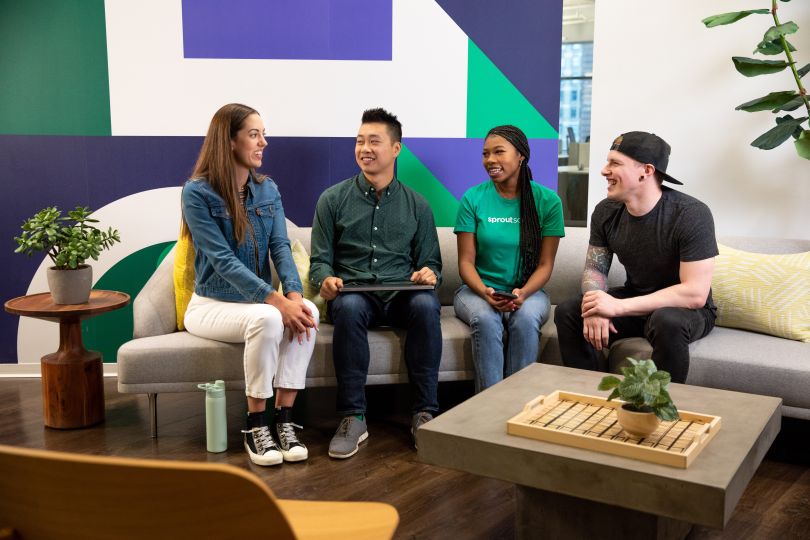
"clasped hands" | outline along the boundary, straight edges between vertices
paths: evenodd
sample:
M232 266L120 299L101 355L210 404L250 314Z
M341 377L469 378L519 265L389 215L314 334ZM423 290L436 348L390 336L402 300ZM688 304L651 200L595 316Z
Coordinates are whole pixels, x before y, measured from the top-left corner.
M321 285L320 292L321 297L328 301L334 300L344 285L343 280L335 276L331 276L324 279ZM437 276L429 267L425 266L419 270L412 273L410 280L418 284L436 285L437 281Z
M587 291L583 296L581 307L581 314L583 318L583 336L596 350L600 351L608 346L611 332L616 334L617 330L611 320L611 318L622 315L622 306L621 299L616 298L601 290Z
M308 341L311 337L310 330L318 331L316 318L309 311L303 301L303 296L297 292L290 292L285 296L278 295L281 300L274 304L281 314L284 328L289 331L289 340L291 343L295 336L300 344L303 344L305 335ZM270 295L268 299L274 296Z

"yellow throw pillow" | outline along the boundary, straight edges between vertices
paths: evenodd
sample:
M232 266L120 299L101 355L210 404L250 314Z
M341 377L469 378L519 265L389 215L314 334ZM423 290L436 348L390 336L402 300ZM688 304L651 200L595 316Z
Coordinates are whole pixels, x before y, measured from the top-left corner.
M183 237L181 236L176 245L173 275L174 288L175 292L176 320L178 330L184 330L184 316L194 290L195 270L194 266L195 252L193 244L190 237Z
M293 260L303 287L303 297L313 302L319 312L320 321L326 321L326 301L320 296L319 291L315 286L311 284L308 278L310 265L310 257L300 240L295 239L291 246ZM283 294L282 284L279 284L278 292Z
M810 342L810 252L787 254L761 254L742 251L718 244L720 255L716 258L712 286L713 297L718 309L717 325L745 329L804 342Z

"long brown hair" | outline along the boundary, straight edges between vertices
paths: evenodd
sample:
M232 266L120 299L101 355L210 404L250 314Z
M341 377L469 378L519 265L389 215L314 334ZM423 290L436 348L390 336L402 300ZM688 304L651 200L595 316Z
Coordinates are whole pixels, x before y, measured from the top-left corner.
M234 158L231 143L242 128L247 117L258 112L254 109L243 104L231 103L220 108L214 115L211 121L191 177L193 179L204 178L224 200L233 223L234 236L240 245L244 241L245 233L250 225L241 204L236 186L233 181L235 173ZM180 233L182 237L190 237L191 233L183 215ZM260 184L266 177L256 173L254 169L250 167L250 175Z

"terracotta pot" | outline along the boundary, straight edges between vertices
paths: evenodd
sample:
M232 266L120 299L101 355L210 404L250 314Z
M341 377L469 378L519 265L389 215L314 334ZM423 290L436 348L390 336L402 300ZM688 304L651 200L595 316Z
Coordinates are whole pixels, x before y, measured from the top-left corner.
M92 285L92 267L88 265L81 265L74 269L58 269L54 267L47 268L47 280L51 294L56 304L82 304L88 302Z
M652 412L638 412L633 410L627 409L628 405L626 404L621 407L616 409L617 418L620 425L625 432L637 438L646 438L655 431L660 423L660 419Z

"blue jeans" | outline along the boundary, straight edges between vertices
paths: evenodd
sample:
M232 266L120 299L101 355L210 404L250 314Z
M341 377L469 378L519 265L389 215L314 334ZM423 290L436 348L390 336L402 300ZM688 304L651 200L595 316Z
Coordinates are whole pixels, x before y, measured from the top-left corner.
M438 373L442 350L442 341L440 323L440 304L434 291L415 291L411 292L400 292L389 302L384 302L372 294L364 293L341 293L332 301L328 303L330 318L334 325L333 346L333 357L337 381L337 413L342 416L366 413L365 386L370 358L367 329L384 325L404 328L407 332L404 353L411 388L412 412L427 411L433 414L438 412L437 388L438 384Z
M517 311L509 313L498 312L483 299L465 285L456 292L454 303L456 315L472 328L472 356L476 374L475 386L476 392L480 392L530 364L536 362L539 352L541 327L549 317L550 301L545 292L541 290L529 297Z

